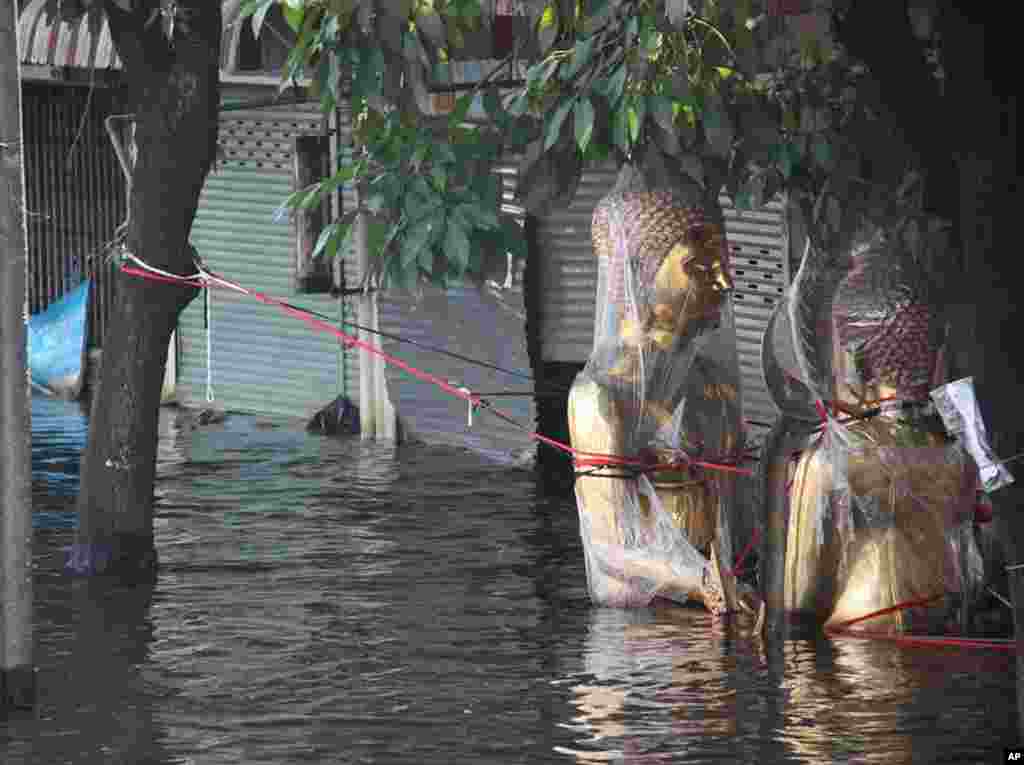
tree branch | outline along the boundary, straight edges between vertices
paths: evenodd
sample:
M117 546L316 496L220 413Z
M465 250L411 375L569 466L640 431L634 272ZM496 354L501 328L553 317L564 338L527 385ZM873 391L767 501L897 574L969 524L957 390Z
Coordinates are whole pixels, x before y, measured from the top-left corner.
M945 132L936 128L948 120L944 103L936 81L924 57L921 45L913 33L905 2L889 0L854 0L847 15L836 23L838 38L850 54L864 62L875 76L882 102L900 125L906 138L918 153L930 176L927 204L931 212L952 219L955 215L955 198L942 192L951 184L950 148Z

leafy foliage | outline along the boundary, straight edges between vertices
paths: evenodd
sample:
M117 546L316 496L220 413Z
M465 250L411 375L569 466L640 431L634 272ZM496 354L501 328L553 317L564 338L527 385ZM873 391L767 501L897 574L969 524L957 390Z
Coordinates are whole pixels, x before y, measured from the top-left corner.
M359 186L362 210L373 215L375 271L387 283L410 284L423 277L441 284L483 271L487 255L524 250L520 229L502 217L492 163L504 154L521 154L520 192L527 209L541 211L572 196L586 163L614 158L621 163L633 161L639 151L654 151L702 184L711 199L723 184L739 207L758 207L784 189L805 209L816 239L822 246L876 206L879 198L900 183L907 165L905 148L883 126L884 112L864 72L812 26L791 30L783 20L767 18L760 0L530 0L530 38L458 100L448 117L430 116L428 83L436 66L459 56L462 43L485 28L480 0L244 0L243 9L257 31L270 7L276 2L299 39L289 57L288 78L307 77L326 109L334 108L348 82L356 128L356 149L334 176L289 198L288 205L310 205L345 182ZM317 248L333 254L352 234L353 216L346 216L322 236ZM469 124L466 114L479 95L488 116L485 124ZM510 89L497 86L515 75L514 61L525 61L525 76Z

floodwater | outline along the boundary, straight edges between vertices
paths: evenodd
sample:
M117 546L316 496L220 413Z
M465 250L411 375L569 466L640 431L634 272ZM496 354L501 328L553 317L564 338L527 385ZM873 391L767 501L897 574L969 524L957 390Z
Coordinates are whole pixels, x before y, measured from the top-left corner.
M127 589L97 580L71 580L60 573L61 551L71 538L85 417L75 403L34 400L38 710L0 720L3 763L385 763L985 763L1002 761L1003 747L1016 745L1013 659L1003 655L901 647L848 639L795 640L771 649L690 609L601 610L588 603L574 504L570 499L541 496L532 473L490 466L469 454L422 447L392 448L307 435L294 425L234 415L221 424L193 429L185 412L163 410L157 488L157 540L162 566L155 586Z

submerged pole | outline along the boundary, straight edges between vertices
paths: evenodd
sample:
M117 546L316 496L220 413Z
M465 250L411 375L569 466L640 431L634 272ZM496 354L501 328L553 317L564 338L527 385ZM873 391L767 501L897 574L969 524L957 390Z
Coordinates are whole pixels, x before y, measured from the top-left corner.
M0 3L0 680L2 684L0 707L31 708L35 703L35 676L32 662L31 479L31 445L30 406L27 358L27 257L24 206L24 175L21 127L21 94L17 34L16 3Z
M1007 566L1007 571L1013 608L1017 659L1016 663L1018 712L1017 716L1018 732L1024 737L1024 564L1019 563Z

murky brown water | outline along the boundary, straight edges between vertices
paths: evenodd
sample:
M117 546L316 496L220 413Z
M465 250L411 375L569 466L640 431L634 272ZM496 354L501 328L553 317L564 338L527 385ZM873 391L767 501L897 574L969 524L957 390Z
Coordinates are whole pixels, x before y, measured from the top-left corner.
M1001 761L1002 747L1016 743L1012 659L1005 656L913 649L846 639L789 642L776 651L714 626L702 611L675 609L624 611L592 608L587 599L573 502L540 496L531 473L494 468L467 454L420 447L400 449L325 439L244 416L193 431L174 409L163 412L156 528L162 566L156 587L125 590L60 574L61 550L70 540L84 417L73 403L34 401L34 459L36 508L38 713L0 722L3 763L619 763L984 763Z

